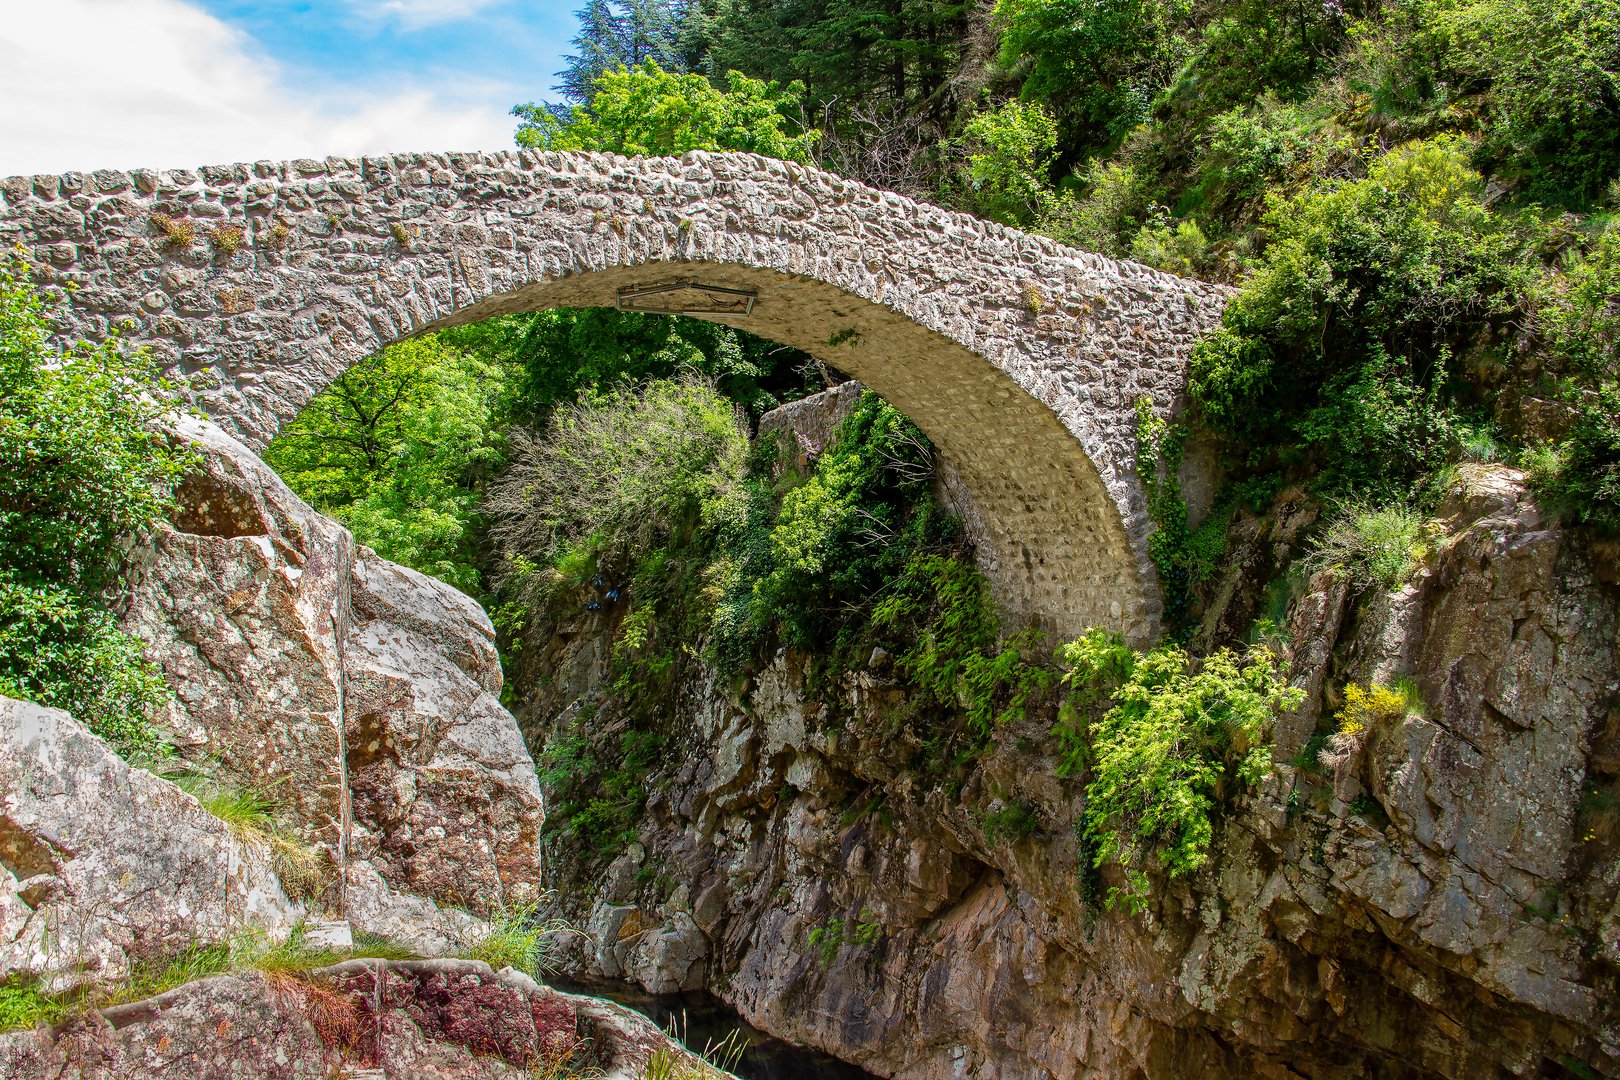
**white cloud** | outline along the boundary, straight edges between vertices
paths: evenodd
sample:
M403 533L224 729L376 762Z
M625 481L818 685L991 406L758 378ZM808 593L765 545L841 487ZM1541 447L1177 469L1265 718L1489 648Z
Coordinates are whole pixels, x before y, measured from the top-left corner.
M466 19L491 6L500 0L349 0L361 14L376 18L395 18L408 29L418 29L423 27Z
M444 87L408 84L359 90L295 80L259 51L250 37L184 0L53 0L11 6L0 24L0 71L6 72L5 102L0 109L0 176L101 168L180 167L241 161L412 150L474 150L510 147L512 126L502 103L516 99L517 90L466 80L450 94ZM399 8L470 8L475 0L389 0Z

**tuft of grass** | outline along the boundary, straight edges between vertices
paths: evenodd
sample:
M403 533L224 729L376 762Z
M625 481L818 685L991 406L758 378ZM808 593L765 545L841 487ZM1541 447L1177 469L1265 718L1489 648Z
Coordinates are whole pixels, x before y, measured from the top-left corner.
M1345 574L1356 588L1361 589L1375 585L1391 590L1398 588L1417 567L1428 552L1427 532L1424 520L1413 508L1400 504L1377 507L1365 502L1348 502L1342 506L1339 516L1330 524L1306 562L1312 571L1335 570Z
M658 1047L649 1055L643 1076L645 1080L719 1080L735 1068L747 1046L747 1039L741 1029L735 1029L718 1042L709 1040L701 1052L689 1049L687 1054L667 1045ZM672 1020L665 1033L685 1048L687 1027L684 1011L678 1020ZM700 1060L694 1061L688 1053L696 1053Z
M229 256L233 254L241 248L246 242L246 234L242 228L233 224L223 224L209 231L208 237L211 244L218 253Z
M197 798L205 810L222 821L239 840L265 851L285 891L293 898L308 900L317 895L325 882L328 860L324 853L292 836L278 823L276 802L261 793L229 785L198 771L196 766L185 763L156 763L152 770Z
M571 932L573 928L559 920L542 919L538 914L539 903L530 903L499 913L491 921L488 934L456 954L457 958L482 961L497 969L511 967L537 979L555 967L547 942L551 935L561 932Z
M188 250L193 246L196 240L196 229L192 222L182 219L177 219L166 214L154 213L149 220L152 229L160 238L160 245L168 250L178 252Z
M266 976L273 988L309 1020L322 1044L337 1051L343 1061L375 1064L367 1052L367 1027L365 1015L355 997L282 972L274 972Z

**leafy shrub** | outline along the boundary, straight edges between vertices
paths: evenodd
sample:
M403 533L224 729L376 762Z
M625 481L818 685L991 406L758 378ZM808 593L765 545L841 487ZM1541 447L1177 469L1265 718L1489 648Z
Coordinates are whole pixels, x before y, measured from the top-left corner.
M1061 650L1066 682L1085 700L1109 699L1112 706L1085 732L1092 764L1084 811L1085 833L1096 844L1095 865L1117 860L1127 872L1127 887L1111 889L1109 904L1125 903L1139 911L1146 903L1146 861L1151 854L1171 877L1194 871L1208 859L1216 800L1256 782L1269 769L1270 745L1263 740L1276 714L1300 702L1304 692L1288 687L1283 661L1268 649L1257 647L1241 654L1223 649L1197 662L1178 646L1162 646L1143 654L1130 651L1115 635L1095 629Z
M857 637L865 629L857 612L870 611L872 597L904 571L916 553L945 550L956 538L956 523L940 510L929 492L934 467L933 446L909 420L875 395L865 391L843 424L837 442L819 457L812 475L781 493L771 480L769 459L756 459L748 509L727 532L712 584L720 599L715 615L717 646L732 657L743 657L773 625L786 644L807 648L837 644L842 633Z
M1453 450L1455 419L1446 395L1453 342L1491 316L1507 312L1527 278L1519 239L1477 201L1478 176L1467 171L1456 143L1442 142L1404 149L1375 164L1366 180L1330 184L1276 204L1264 219L1272 237L1259 266L1224 313L1222 328L1195 349L1190 388L1203 419L1247 448L1256 461L1281 453L1325 467L1328 488L1365 488L1396 496Z
M1526 456L1527 469L1533 487L1546 504L1611 535L1620 533L1620 371L1620 225L1609 224L1587 253L1576 256L1564 275L1546 275L1537 291L1536 327L1552 353L1574 373L1566 397L1575 408L1576 421L1562 439Z
M1131 243L1131 258L1158 269L1188 277L1195 276L1209 259L1209 241L1196 221L1190 218L1171 224L1168 217L1161 216L1143 227Z
M1319 754L1322 765L1330 769L1339 767L1355 757L1375 728L1403 718L1414 706L1415 687L1409 685L1392 687L1377 683L1364 686L1352 683L1344 688L1344 705L1336 715L1337 729L1328 739Z
M1057 124L1047 108L1011 100L995 110L977 114L966 125L963 140L968 149L968 178L978 203L988 216L1004 221L1022 222L1037 214L1051 192L1049 172L1055 155Z
M1620 14L1613 5L1582 0L1459 0L1433 6L1433 32L1446 46L1445 63L1465 89L1485 92L1487 101L1486 149L1522 179L1530 196L1562 202L1595 199L1605 183L1620 172Z
M1208 140L1197 166L1208 198L1229 203L1249 202L1261 196L1268 187L1286 178L1289 171L1308 156L1310 144L1302 112L1267 95L1251 106L1233 108L1211 119Z
M541 435L513 435L513 465L490 489L491 533L505 560L500 576L502 590L540 608L561 590L583 584L580 572L608 567L624 568L677 532L714 531L741 518L747 506L741 483L748 442L734 407L698 376L654 381L639 390L601 393L558 411ZM567 558L577 572L566 576L559 569Z
M1610 222L1598 236L1590 252L1577 253L1564 273L1544 275L1536 291L1535 329L1546 339L1548 345L1580 372L1592 376L1613 378L1620 369L1620 223Z
M1035 634L1018 635L1004 645L998 644L999 624L989 599L987 581L977 569L960 559L933 554L916 555L872 612L872 625L905 643L895 662L915 691L934 705L962 713L971 732L982 740L997 726L1023 716L1031 697L1054 685L1056 674L1027 660L1039 641Z
M1026 801L1016 800L984 814L980 820L980 827L988 844L995 845L1003 841L1014 842L1032 835L1040 830L1040 821L1034 807Z
M1362 589L1376 585L1385 589L1397 589L1426 554L1425 523L1422 516L1408 506L1397 504L1378 507L1363 501L1353 501L1343 505L1318 542L1307 563L1314 570L1336 570L1346 575L1355 588Z
M1096 162L1079 177L1085 194L1078 196L1068 190L1055 195L1044 206L1038 229L1065 243L1112 257L1125 257L1131 254L1132 239L1148 215L1151 202L1147 181L1135 167L1115 162Z
M160 672L145 660L140 642L120 632L102 601L123 563L123 544L159 520L189 459L155 425L176 410L175 398L148 355L123 351L116 342L58 350L50 345L49 304L30 286L26 265L0 265L0 693L66 709L124 753L156 745L150 716L169 696Z

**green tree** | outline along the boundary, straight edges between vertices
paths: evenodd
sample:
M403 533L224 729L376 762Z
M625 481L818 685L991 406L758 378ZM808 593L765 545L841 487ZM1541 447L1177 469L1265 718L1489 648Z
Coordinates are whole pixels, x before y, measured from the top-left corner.
M163 516L188 459L157 426L176 411L176 401L148 354L123 350L117 343L52 347L49 303L31 286L25 264L0 265L0 693L67 709L124 752L156 744L149 717L168 695L160 672L145 660L140 642L119 631L103 600L123 564L124 545Z
M652 379L668 378L687 368L712 379L720 392L756 417L784 399L801 395L808 377L802 370L808 358L803 353L708 320L594 308L549 310L526 317L509 346L514 365L513 404L516 420L542 425L556 406L575 401L588 387L605 391Z
M385 557L430 574L475 595L480 584L478 544L482 487L504 462L503 420L507 409L507 373L501 362L452 347L447 336L430 335L395 344L350 369L312 401L265 451L265 458L302 497L351 528L357 539Z
M997 0L995 11L1002 26L1001 61L1024 75L1021 94L1025 101L1044 103L1064 119L1068 140L1081 147L1099 146L1118 138L1146 117L1152 97L1166 81L1173 58L1174 24L1186 14L1180 0Z
M728 71L725 90L717 89L703 74L667 72L651 59L636 68L605 72L596 80L588 107L575 107L565 120L547 106L528 104L516 106L512 113L522 121L515 136L520 146L557 150L601 150L633 155L677 155L690 150L749 152L803 162L819 134L812 130L792 134L785 126L803 96L803 84L793 83L784 88Z
M979 205L988 216L1010 222L1023 222L1033 218L1046 208L1053 194L1050 172L1055 157L1058 132L1054 119L1045 107L1011 100L996 110L978 114L967 123L962 142L969 148L968 175Z

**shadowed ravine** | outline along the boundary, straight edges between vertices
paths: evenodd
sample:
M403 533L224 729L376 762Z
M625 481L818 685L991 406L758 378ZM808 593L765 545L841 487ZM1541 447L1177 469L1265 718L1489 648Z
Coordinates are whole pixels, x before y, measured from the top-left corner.
M700 1050L709 1045L719 1045L738 1030L746 1041L746 1048L731 1070L743 1080L877 1080L872 1074L823 1053L771 1037L750 1026L734 1010L709 993L650 994L629 983L599 980L579 981L553 977L547 983L565 992L604 998L626 1006L650 1018L658 1027L679 1032L688 1048Z

